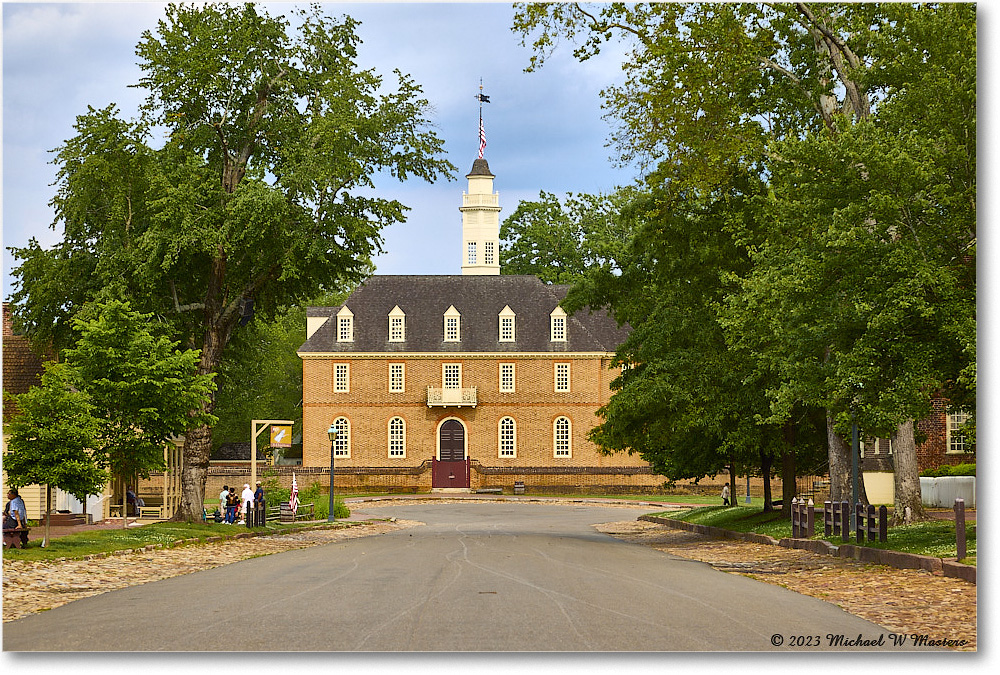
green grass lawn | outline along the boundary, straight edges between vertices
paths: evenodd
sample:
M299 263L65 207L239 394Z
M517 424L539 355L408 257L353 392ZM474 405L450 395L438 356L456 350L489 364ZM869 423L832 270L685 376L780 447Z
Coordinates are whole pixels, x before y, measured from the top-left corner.
M753 532L770 536L777 539L791 537L791 520L781 517L780 510L765 514L758 508L735 507L729 508L715 506L695 508L684 511L665 512L659 515L689 522L741 532ZM955 523L948 520L934 520L925 522L888 528L887 542L865 542L866 546L923 555L954 559L957 553ZM966 538L967 558L962 561L975 566L976 550L976 529L974 521L966 525ZM825 539L822 523L816 522L817 533L814 539ZM840 544L840 536L831 539L831 543Z

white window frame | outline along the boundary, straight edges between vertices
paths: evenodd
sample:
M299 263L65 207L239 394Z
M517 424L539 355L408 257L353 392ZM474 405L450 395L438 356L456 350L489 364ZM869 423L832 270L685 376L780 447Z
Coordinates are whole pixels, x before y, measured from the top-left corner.
M390 459L406 459L406 424L404 419L398 416L394 416L388 421L387 428L387 433L388 445L387 452Z
M571 362L556 362L554 365L554 391L560 393L567 393L571 391ZM562 384L561 379L565 381Z
M345 416L340 416L334 420L332 425L336 428L338 435L336 441L334 441L334 456L337 458L349 459L351 456L351 442L350 421Z
M517 428L516 421L511 416L504 416L498 422L498 458L509 459L517 457ZM505 421L509 421L509 435L505 435Z
M495 243L492 241L485 241L484 244L484 265L494 265L495 257Z
M509 306L505 306L499 315L499 327L498 338L499 342L516 342L516 316ZM505 330L505 323L509 326L509 330Z
M502 393L516 393L516 364L512 362L501 362L499 365L499 391ZM505 380L505 371L509 371L509 385Z
M444 313L444 342L457 342L461 341L461 315L453 305ZM454 329L452 332L452 325Z
M471 241L467 243L467 265L477 265L477 242Z
M553 422L553 456L556 458L572 458L572 421L566 416L559 416ZM564 437L561 426L565 427ZM565 425L560 423L565 421Z
M354 325L353 320L354 316L350 309L345 305L337 314L337 342L354 342Z
M462 363L442 363L442 389L446 389L453 390L462 388ZM453 370L457 375L457 386L448 386L448 370Z
M968 420L969 414L963 410L948 410L945 415L946 427L946 443L945 450L946 454L955 455L963 455L971 453L971 449L965 437L958 429Z
M405 393L405 363L389 363L389 374L388 389L390 393Z
M405 313L396 305L388 316L388 342L405 342Z
M561 307L557 307L550 314L550 342L565 342L567 339L567 314Z
M350 363L333 363L333 389L335 393L350 393Z

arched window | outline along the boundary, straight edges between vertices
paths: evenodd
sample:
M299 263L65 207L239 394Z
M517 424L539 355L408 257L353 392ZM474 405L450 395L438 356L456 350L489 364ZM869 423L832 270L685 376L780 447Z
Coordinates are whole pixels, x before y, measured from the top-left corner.
M571 423L568 417L563 416L557 418L554 422L553 428L554 454L555 457L571 457Z
M498 457L503 458L512 458L516 457L516 424L513 418L509 417L504 417L499 421L498 440Z
M405 458L406 454L405 449L405 421L400 417L393 417L388 424L388 456L391 458Z
M333 425L337 432L337 437L334 443L334 453L335 457L344 458L349 458L351 453L350 436L350 423L346 417L339 417L334 420Z

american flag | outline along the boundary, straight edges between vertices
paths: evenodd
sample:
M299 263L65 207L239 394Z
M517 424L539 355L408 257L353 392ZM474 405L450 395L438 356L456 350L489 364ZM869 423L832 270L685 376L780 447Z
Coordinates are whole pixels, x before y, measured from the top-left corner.
M479 131L479 141L480 139L479 153L478 157L482 159L484 155L484 151L486 147L486 139L485 130L482 118L480 118Z
M293 479L291 488L291 492L289 502L289 507L293 513L297 510L298 500L298 495L297 484L294 472L293 473Z

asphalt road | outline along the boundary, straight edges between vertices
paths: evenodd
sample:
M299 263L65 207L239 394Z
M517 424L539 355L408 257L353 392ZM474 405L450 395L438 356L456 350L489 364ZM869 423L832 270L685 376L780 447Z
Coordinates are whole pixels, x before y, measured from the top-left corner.
M372 509L373 514L420 521L426 525L386 534L267 556L84 599L3 625L4 651L534 651L808 651L831 648L829 636L843 636L837 650L856 651L858 638L882 642L875 651L894 649L890 632L819 600L600 534L591 524L632 519L649 510L597 506L500 503L402 505Z

